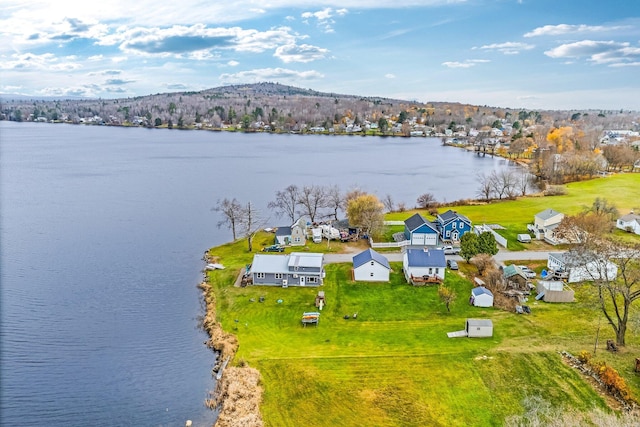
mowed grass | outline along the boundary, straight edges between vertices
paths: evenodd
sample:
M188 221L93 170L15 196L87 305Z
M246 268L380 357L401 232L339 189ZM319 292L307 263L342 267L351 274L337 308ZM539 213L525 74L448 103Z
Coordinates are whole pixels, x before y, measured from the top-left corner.
M302 326L300 319L303 311L315 311L314 301L318 288L231 287L218 285L219 318L225 329L236 334L240 343L235 363L243 360L260 370L264 388L262 414L268 426L330 426L339 425L402 426L447 425L472 426L501 425L507 416L523 412L521 402L526 395L541 395L556 405L588 410L594 406L605 407L604 401L577 373L562 362L558 351L565 350L575 352L593 347L597 317L590 300L564 305L532 303L532 315L524 316L493 309L471 307L467 301L472 284L457 273L448 271L446 284L454 289L458 296L449 313L437 297L437 287L412 287L403 282L399 263L392 263L393 272L391 283L358 283L351 281L351 266L347 264L328 265L324 287L327 301L318 326ZM448 339L447 332L463 329L466 318L492 318L495 330L493 337L483 339ZM609 332L602 328L602 340ZM357 318L343 319L354 314Z
M604 343L614 335L594 303L593 290L587 286L576 286L576 302L571 304L552 304L530 301L531 315L519 315L492 308L476 308L467 304L472 284L463 275L471 276L475 269L462 262L460 272L447 271L446 285L455 290L457 297L449 313L439 300L436 287L412 287L403 281L400 263L392 263L391 283L358 283L351 281L351 264L327 265L325 283L321 288L232 287L238 272L253 259L244 240L212 249L227 269L208 273L217 299L217 316L224 329L237 335L240 343L234 364L244 361L260 370L264 392L261 412L267 426L485 426L502 425L507 416L523 413L522 401L525 396L539 395L556 407L570 407L586 411L596 407L606 407L605 400L571 368L562 362L559 351L566 350L575 354L582 350L593 351L599 327L598 358L604 359L622 374L635 396L640 396L640 376L633 371L634 358L640 353L640 340L635 326L627 333L627 347L617 354L605 352ZM549 198L538 197L481 206L455 207L476 222L499 223L508 227L520 227L531 221L534 214L548 207L570 214L580 211L598 196L605 197L623 210L623 206L634 207L640 199L638 175L624 175L569 186L569 195ZM466 318L491 318L494 324L494 337L479 339L461 338L449 339L445 333L463 329ZM300 320L303 311L316 311L314 300L318 290L326 291L327 304L321 314L319 325L303 327ZM272 242L273 234L259 232L254 242L254 252ZM341 252L346 246L332 241L330 251ZM521 262L539 271L544 265L534 261ZM327 251L325 243L308 247L313 251ZM636 199L616 198L618 194L635 194Z
M527 232L526 225L533 222L533 218L535 214L549 208L570 215L574 215L591 206L597 197L604 198L617 207L621 215L628 213L631 209L640 210L640 174L619 174L608 177L566 184L567 194L562 196L542 197L525 197L515 200L503 201L477 205L450 207L454 210L468 217L475 224L500 224L507 230L496 230L500 234L508 239L510 250L539 249L538 244L522 244L516 241L517 234ZM404 220L417 211L387 214L386 220ZM449 207L440 207L438 211L443 212ZM420 211L425 217L430 218L426 211ZM629 238L628 234L621 232L625 238Z

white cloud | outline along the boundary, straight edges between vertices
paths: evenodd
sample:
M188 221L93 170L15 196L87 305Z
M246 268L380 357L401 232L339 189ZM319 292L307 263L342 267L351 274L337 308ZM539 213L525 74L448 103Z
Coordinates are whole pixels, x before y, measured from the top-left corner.
M234 27L227 28L223 27L210 28L202 24L195 24L190 26L175 25L168 28L147 28L139 27L122 29L100 40L97 45L112 45L119 44L120 49L128 53L165 57L173 56L178 57L186 56L191 59L206 60L218 57L210 50L228 50L260 53L266 50L273 49L280 45L294 43L298 39L303 37L294 34L289 27L274 28L264 31Z
M596 64L604 64L616 67L634 65L640 61L640 47L631 46L628 42L605 41L583 40L582 41L563 44L550 50L543 52L548 56L555 59L562 58L584 58Z
M390 79L395 79L396 77L395 75L391 73L388 73L384 75L385 78Z
M37 70L60 71L72 71L82 68L82 64L75 62L73 57L69 58L72 60L67 60L68 58L62 61L52 53L38 54L26 53L24 54L15 54L11 55L11 59L0 61L0 69L12 70Z
M552 36L568 34L591 33L596 33L612 31L617 31L628 28L628 26L592 26L583 24L579 25L560 24L558 25L547 25L536 28L532 31L524 34L524 37Z
M226 83L250 82L273 81L294 81L320 79L325 76L316 71L298 71L280 68L264 68L262 69L258 69L243 71L236 73L226 73L220 75L220 80Z
M481 47L475 47L472 49L478 49L492 51L497 51L507 55L518 54L523 50L529 50L534 48L536 46L529 44L517 42L505 42L503 43L498 43L480 46Z
M238 66L240 63L239 62L234 60L231 60L227 62L227 65L233 67Z
M279 46L273 55L286 63L296 62L305 63L320 59L324 59L329 51L327 49L305 44L300 45L292 44L286 44L288 45Z
M334 11L331 7L327 7L323 9L315 12L304 12L300 15L303 19L303 22L308 23L313 19L317 20L317 26L327 33L334 33L333 24L335 24L334 16L345 16L348 12L347 8L342 8Z
M469 59L471 60L466 60L462 62L456 61L451 61L443 62L442 65L451 68L469 68L481 63L486 63L490 62L489 60L473 59Z

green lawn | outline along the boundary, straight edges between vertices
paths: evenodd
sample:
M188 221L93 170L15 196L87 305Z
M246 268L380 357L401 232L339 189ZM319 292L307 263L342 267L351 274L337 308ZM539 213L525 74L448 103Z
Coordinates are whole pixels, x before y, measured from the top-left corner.
M568 194L563 196L543 197L526 197L513 200L466 206L456 206L450 208L468 217L475 224L500 224L507 230L496 230L509 240L509 250L535 249L539 246L536 242L529 244L522 244L516 241L517 234L527 232L526 225L533 222L533 218L535 214L548 208L570 215L575 214L592 205L596 197L604 198L617 207L622 216L635 208L636 212L640 211L640 174L619 174L608 177L567 184ZM395 212L386 216L386 220L404 220L417 211ZM622 238L635 239L627 233L621 232ZM439 212L445 212L449 207L440 207ZM420 211L425 217L430 218L426 211Z
M260 370L264 392L261 410L266 426L499 426L507 416L523 413L522 398L537 394L554 405L586 410L606 406L604 400L574 370L563 363L558 352L564 349L575 354L582 350L593 350L597 330L600 325L598 358L605 359L623 375L635 396L640 396L640 376L633 371L633 361L640 353L640 339L635 329L628 331L626 348L618 354L604 352L604 343L614 335L594 305L590 287L575 287L577 303L553 304L531 301L532 315L519 315L498 310L471 307L468 303L471 285L461 274L473 274L473 268L463 262L459 273L447 271L446 284L458 294L449 314L437 297L437 287L412 287L403 282L400 263L392 263L391 283L370 284L351 281L351 264L328 265L324 287L327 301L318 326L302 326L300 319L303 311L315 311L314 298L319 288L233 287L237 272L252 260L252 254L248 252L245 240L212 249L227 269L208 273L217 299L218 319L226 330L237 335L240 345L233 364L244 362ZM546 198L533 198L482 206L456 207L475 222L500 223L508 227L527 224L536 212L550 207L569 214L577 212L599 195L606 197L621 209L633 207L640 199L640 175L624 175L569 186L569 196ZM495 336L482 339L448 338L445 333L464 329L465 318L492 318ZM259 232L254 243L254 251L272 242L273 234ZM331 242L330 251L344 251L345 245ZM308 247L312 251L328 250L325 243ZM543 263L524 262L539 272ZM619 193L635 195L636 199L614 196ZM358 318L343 319L356 313Z

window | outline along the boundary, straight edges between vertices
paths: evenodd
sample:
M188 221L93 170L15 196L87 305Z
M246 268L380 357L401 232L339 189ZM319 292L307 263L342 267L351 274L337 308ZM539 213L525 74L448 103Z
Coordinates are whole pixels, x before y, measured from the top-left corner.
M374 266L374 261L371 261L370 264L372 266Z
M295 243L299 243L301 242L301 238L299 237L295 237L294 240Z
M462 229L464 228L464 223L462 222L459 223L459 228Z
M265 273L256 273L256 278L259 279L264 279L265 277Z
M435 274L438 275L439 273L439 268L436 268L435 270Z
M456 229L456 227L457 223L455 222L452 223L452 228L455 229Z
M314 276L309 276L311 277L307 277L307 283L318 283L318 277Z
M452 231L448 230L446 232L446 237L450 237L451 232Z
M374 273L372 271L370 274L370 277L374 277Z
M275 279L277 279L278 280L283 278L283 274L281 273L275 273Z
M433 272L433 269L431 268L429 268L428 273L430 276Z

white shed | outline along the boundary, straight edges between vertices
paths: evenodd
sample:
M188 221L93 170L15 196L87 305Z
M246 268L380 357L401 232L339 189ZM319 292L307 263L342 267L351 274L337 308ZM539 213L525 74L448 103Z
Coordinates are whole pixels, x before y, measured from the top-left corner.
M479 307L492 307L493 303L494 297L491 291L481 286L479 286L472 289L471 294L471 299L470 301L472 305Z
M491 319L467 319L465 329L468 337L493 337L493 325Z
M389 282L390 266L387 258L372 249L367 249L353 257L353 262L354 280L357 281L382 282Z

